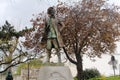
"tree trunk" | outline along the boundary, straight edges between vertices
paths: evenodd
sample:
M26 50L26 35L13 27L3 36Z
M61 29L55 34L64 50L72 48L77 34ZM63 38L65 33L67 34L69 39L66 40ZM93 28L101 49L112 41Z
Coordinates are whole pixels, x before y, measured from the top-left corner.
M67 57L70 62L76 65L77 69L77 76L78 80L84 80L83 71L82 58L83 57L79 54L81 53L77 53L75 54L76 58L77 61L72 60L68 55L68 54L64 46L63 49ZM77 52L77 51L76 50L76 52Z
M76 54L77 66L76 64L77 68L77 76L78 80L84 80L83 71L82 60L82 56L80 54Z

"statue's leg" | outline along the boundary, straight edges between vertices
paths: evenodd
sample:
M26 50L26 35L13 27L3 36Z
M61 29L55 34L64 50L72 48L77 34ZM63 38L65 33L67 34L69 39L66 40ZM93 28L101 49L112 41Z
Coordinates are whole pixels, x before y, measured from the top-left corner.
M61 63L61 58L60 49L56 49L57 54L58 58L58 62Z
M47 50L47 62L50 62L51 54L51 50Z
M54 46L56 50L56 53L58 57L58 62L61 63L61 56L59 51L60 51L59 45L58 44L57 39L54 39L53 42Z
M47 42L47 48L46 46L47 52L47 62L50 62L51 55L51 51L52 47L51 39L48 39Z

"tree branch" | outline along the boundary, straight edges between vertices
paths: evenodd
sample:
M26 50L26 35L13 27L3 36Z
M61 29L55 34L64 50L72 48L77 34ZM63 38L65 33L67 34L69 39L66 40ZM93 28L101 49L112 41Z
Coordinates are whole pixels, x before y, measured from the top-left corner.
M64 46L63 49L69 61L74 64L77 65L77 62L71 59L68 54Z
M35 58L31 58L27 59L28 60L21 62L23 61L15 63L14 63L5 68L4 70L0 71L0 73L2 73L6 71L10 68L19 64L24 63L30 60L34 59Z

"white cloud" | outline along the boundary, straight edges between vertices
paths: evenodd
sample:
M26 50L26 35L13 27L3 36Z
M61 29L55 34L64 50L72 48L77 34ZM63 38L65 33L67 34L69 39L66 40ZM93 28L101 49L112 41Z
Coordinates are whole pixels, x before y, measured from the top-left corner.
M2 0L2 2L0 2L0 16L2 16L0 19L0 25L4 24L4 21L7 20L14 25L17 26L16 29L19 25L19 28L17 29L21 29L28 25L30 25L30 19L32 18L32 14L37 14L41 12L41 11L45 11L48 7L48 4L46 0L8 0L10 1L6 0Z
M109 0L110 5L111 4L114 4L118 6L120 6L120 0Z
M1 15L0 20L4 17L5 10L7 7L7 3L3 2L1 2L0 7L0 17Z
M31 26L30 19L32 18L32 14L36 14L41 12L42 11L46 11L48 7L56 4L57 2L57 0L0 0L0 25L3 25L5 20L7 20L11 23L17 27L15 28L22 29L26 26ZM110 0L109 3L114 3L118 5L120 5L120 0ZM70 0L64 0L66 1L71 2ZM63 1L63 0L59 0L62 1Z

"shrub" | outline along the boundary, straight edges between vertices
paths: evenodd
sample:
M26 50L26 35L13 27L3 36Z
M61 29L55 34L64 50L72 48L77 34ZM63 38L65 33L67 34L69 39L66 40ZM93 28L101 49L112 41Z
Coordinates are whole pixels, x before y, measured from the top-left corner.
M74 80L77 80L77 77L74 77Z
M86 69L86 71L85 69L83 73L84 79L85 80L92 78L99 77L100 77L100 74L98 70L96 69Z

